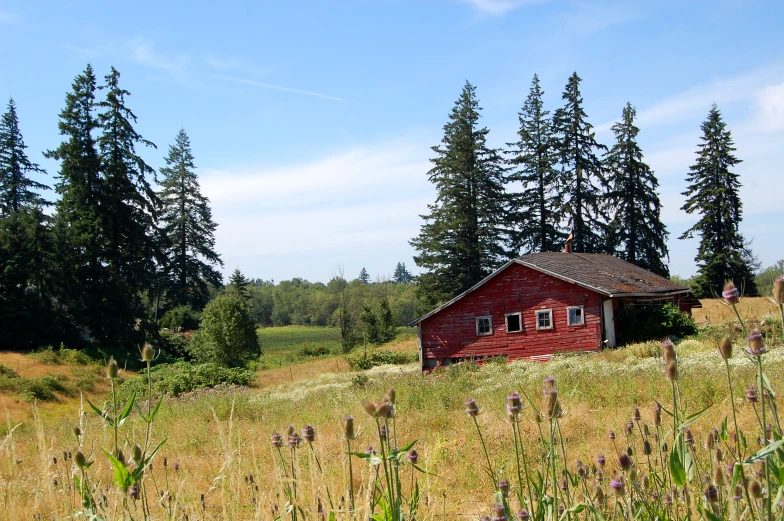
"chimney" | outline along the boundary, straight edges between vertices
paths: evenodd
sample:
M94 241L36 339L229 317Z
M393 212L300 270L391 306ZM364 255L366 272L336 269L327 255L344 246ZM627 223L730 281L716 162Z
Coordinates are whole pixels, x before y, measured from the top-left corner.
M570 233L564 244L564 252L567 253L571 253L571 248L573 240L573 234Z

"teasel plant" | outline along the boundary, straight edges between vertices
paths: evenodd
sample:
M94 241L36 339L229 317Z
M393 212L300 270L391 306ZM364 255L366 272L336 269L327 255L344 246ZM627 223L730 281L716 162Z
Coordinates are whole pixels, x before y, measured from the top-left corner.
M397 448L395 423L396 411L395 405L396 397L395 391L392 387L378 403L367 401L364 405L364 410L374 420L380 449L379 454L372 450L362 453L350 452L348 456L354 456L368 461L373 465L380 465L383 470L383 476L378 476L370 486L371 494L369 518L374 521L402 521L415 518L418 509L420 493L418 483L413 476L414 471L425 473L418 463L419 455L413 450L416 440L412 441L402 448ZM405 465L410 465L412 469L411 487L407 495L404 490L402 476ZM381 511L376 513L376 506Z

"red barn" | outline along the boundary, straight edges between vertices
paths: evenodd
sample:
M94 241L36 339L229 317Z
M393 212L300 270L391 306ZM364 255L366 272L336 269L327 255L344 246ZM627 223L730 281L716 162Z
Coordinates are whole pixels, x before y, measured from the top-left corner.
M474 286L438 308L410 323L418 326L420 364L424 371L468 359L478 360L494 357L547 359L557 352L598 351L602 346L615 347L616 339L614 313L620 306L638 303L673 304L688 313L700 305L687 288L621 259L609 255L560 252L547 252L526 255L509 262Z

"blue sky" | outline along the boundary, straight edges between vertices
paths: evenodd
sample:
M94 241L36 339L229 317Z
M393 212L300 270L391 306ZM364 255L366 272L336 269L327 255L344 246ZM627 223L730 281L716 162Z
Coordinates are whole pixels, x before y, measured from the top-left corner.
M702 122L715 101L735 138L744 205L743 231L765 267L784 257L784 207L782 201L784 113L784 2L731 0L675 2L490 0L203 2L0 2L0 100L13 95L30 156L50 172L47 182L54 184L58 166L40 155L58 144L57 118L72 80L90 62L101 77L114 65L122 74L121 83L132 95L127 102L139 118L137 130L159 146L142 154L157 169L180 127L189 133L204 193L210 197L218 227L216 243L228 273L237 267L251 277L280 280L296 277L325 281L341 269L352 278L365 266L372 276L389 276L400 261L416 272L408 240L416 235L434 191L426 179L432 145L438 144L449 112L466 79L476 84L491 144L499 147L515 138L517 117L534 73L539 73L549 111L559 107L566 79L575 69L581 77L585 109L601 143L612 144L611 126L628 100L638 108L641 146L660 180L664 219L670 231L671 273L693 275L697 240L679 241L676 237L698 219L680 211L688 168L694 161Z

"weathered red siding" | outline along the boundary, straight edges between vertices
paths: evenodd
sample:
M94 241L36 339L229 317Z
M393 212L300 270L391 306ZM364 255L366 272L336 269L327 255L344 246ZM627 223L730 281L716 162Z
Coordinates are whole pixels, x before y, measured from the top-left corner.
M507 355L510 359L548 355L558 352L598 350L602 343L601 324L601 295L518 264L513 264L478 289L420 323L423 366L432 368L439 364L447 364L456 359ZM537 331L535 309L553 309L553 329ZM584 326L567 326L567 306L584 306ZM475 317L492 315L493 335L477 337ZM522 333L506 333L505 314L522 312Z

